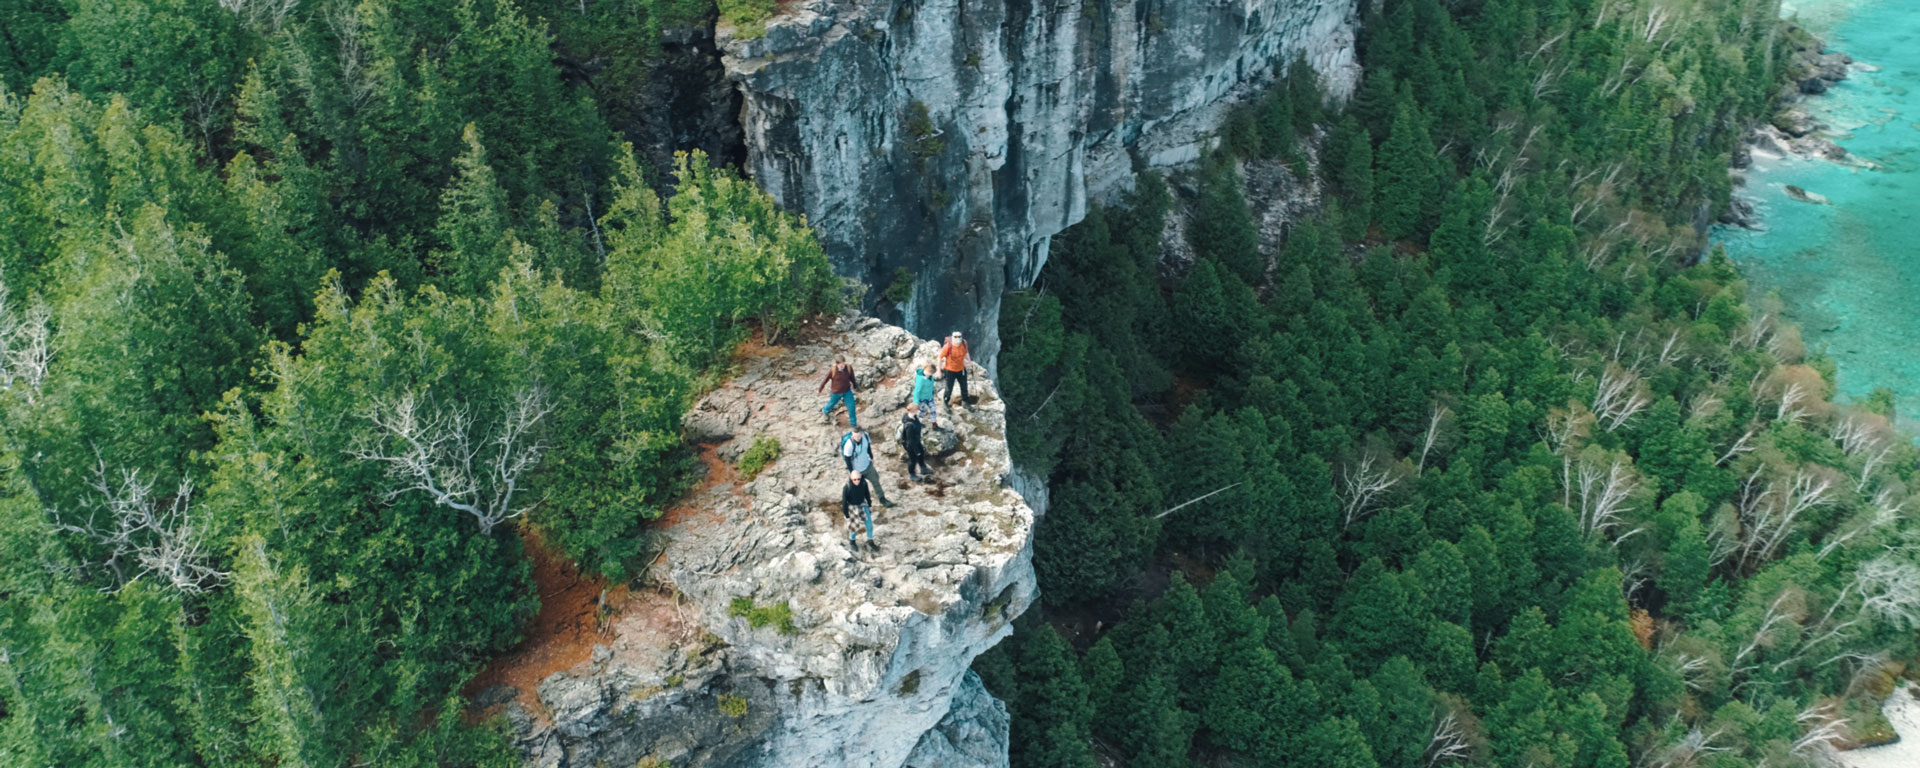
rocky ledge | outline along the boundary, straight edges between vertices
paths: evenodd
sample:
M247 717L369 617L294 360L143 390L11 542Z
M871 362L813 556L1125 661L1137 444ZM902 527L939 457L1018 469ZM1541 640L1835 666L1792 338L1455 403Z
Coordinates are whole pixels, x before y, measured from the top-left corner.
M976 366L972 381L976 403L929 432L936 482L908 484L894 431L912 382L912 361L932 359L937 346L873 319L844 318L791 347L749 346L737 375L702 400L684 420L709 469L705 481L662 519L652 539L659 549L642 587L634 589L586 661L540 682L534 703L523 694L504 706L532 765L555 768L579 766L954 768L1006 765L1008 716L968 669L971 660L1004 637L1035 595L1031 536L1034 514L1010 485L1003 402ZM883 486L898 506L875 509L879 552L851 550L837 504L846 471L834 451L845 427L823 424L817 387L835 353L846 355L860 377L860 418L874 437ZM736 468L755 441L778 440L779 456L751 479Z

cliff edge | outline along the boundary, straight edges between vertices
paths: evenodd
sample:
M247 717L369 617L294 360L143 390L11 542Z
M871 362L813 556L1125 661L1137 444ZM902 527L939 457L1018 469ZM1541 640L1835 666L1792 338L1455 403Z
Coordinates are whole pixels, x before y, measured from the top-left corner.
M1050 238L1083 218L1090 203L1132 189L1137 170L1181 166L1198 158L1228 109L1264 88L1293 60L1317 70L1330 95L1343 101L1357 84L1357 0L1257 0L1209 2L963 3L958 0L792 0L760 29L738 30L721 21L717 37L727 75L739 88L747 172L784 206L806 215L840 274L876 287L877 309L914 331L939 334L958 327L976 337L975 351L990 367L996 353L1000 296L1032 285L1047 259Z
M975 406L942 421L951 433L929 432L935 483L907 483L895 430L912 381L912 361L932 359L937 346L874 319L845 318L791 347L749 346L737 375L700 401L684 420L708 467L706 479L654 527L655 556L643 585L620 597L618 612L603 621L588 659L542 679L533 693L498 686L481 695L481 705L502 703L531 765L553 768L584 766L954 768L1006 765L1007 714L967 669L973 658L1004 637L1035 595L1031 536L1034 514L1010 485L1003 401L976 365L972 381ZM874 506L878 552L850 549L838 504L846 472L834 449L847 427L823 424L817 386L835 354L845 354L860 378L860 418L874 439L883 486L897 507ZM780 456L749 479L736 466L755 441L778 440Z

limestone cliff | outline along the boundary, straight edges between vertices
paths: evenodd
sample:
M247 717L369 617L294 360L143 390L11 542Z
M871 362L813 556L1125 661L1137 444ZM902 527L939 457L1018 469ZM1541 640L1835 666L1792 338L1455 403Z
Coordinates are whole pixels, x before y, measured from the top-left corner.
M728 75L740 86L748 171L784 205L807 215L841 273L885 291L903 268L912 278L912 298L895 307L907 328L932 335L963 328L977 337L976 352L992 361L1000 296L1032 283L1046 260L1049 238L1082 218L1089 202L1131 187L1136 169L1179 165L1196 158L1228 105L1268 81L1297 54L1305 56L1338 98L1348 95L1359 76L1353 48L1357 0L1073 0L1042 4L1027 0L794 0L767 24L764 36L746 38L722 23L718 37Z
M671 765L675 768L829 766L867 768L1005 766L1007 713L967 669L972 659L1005 636L1035 595L1029 507L1009 486L1003 402L977 369L973 383L977 404L942 421L933 483L907 483L894 430L911 384L910 361L932 359L935 346L876 320L847 318L790 348L754 346L745 355L738 375L702 400L685 420L690 437L704 446L708 478L660 522L653 534L658 550L645 585L623 600L587 660L545 678L534 691L495 691L490 698L519 697L505 706L533 766ZM898 506L875 509L879 552L851 550L837 504L846 472L834 449L846 427L823 424L816 388L834 354L845 354L858 371L860 419L872 432L884 487ZM756 440L778 440L780 456L753 478L741 476L735 465Z

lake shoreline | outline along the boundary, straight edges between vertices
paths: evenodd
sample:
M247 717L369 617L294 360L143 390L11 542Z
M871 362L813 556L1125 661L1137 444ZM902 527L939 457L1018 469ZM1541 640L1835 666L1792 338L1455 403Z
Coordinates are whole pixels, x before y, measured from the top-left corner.
M1774 115L1769 122L1755 125L1733 158L1733 191L1727 208L1717 219L1718 224L1752 230L1765 228L1756 200L1741 194L1748 182L1746 171L1752 167L1755 154L1774 159L1789 156L1848 164L1861 163L1824 133L1831 127L1812 116L1812 112L1803 106L1808 100L1826 95L1831 87L1849 78L1855 59L1846 53L1832 50L1826 41L1798 26L1793 30L1805 39L1795 51L1790 64L1793 73L1776 97Z

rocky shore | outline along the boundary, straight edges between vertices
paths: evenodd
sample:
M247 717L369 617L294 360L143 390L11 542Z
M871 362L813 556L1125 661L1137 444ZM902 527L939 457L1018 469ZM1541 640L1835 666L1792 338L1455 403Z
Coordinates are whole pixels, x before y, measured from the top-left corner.
M1736 190L1745 184L1745 170L1751 167L1755 156L1816 158L1832 162L1871 168L1871 162L1852 156L1827 133L1830 127L1816 119L1805 103L1807 99L1824 94L1834 85L1848 78L1854 59L1845 53L1829 50L1823 41L1805 34L1787 66L1792 73L1776 98L1778 110L1769 122L1755 127L1746 144L1736 150L1733 162ZM1718 223L1750 229L1760 228L1761 224L1754 201L1736 192ZM1794 199L1817 204L1824 199L1818 193L1788 190Z

